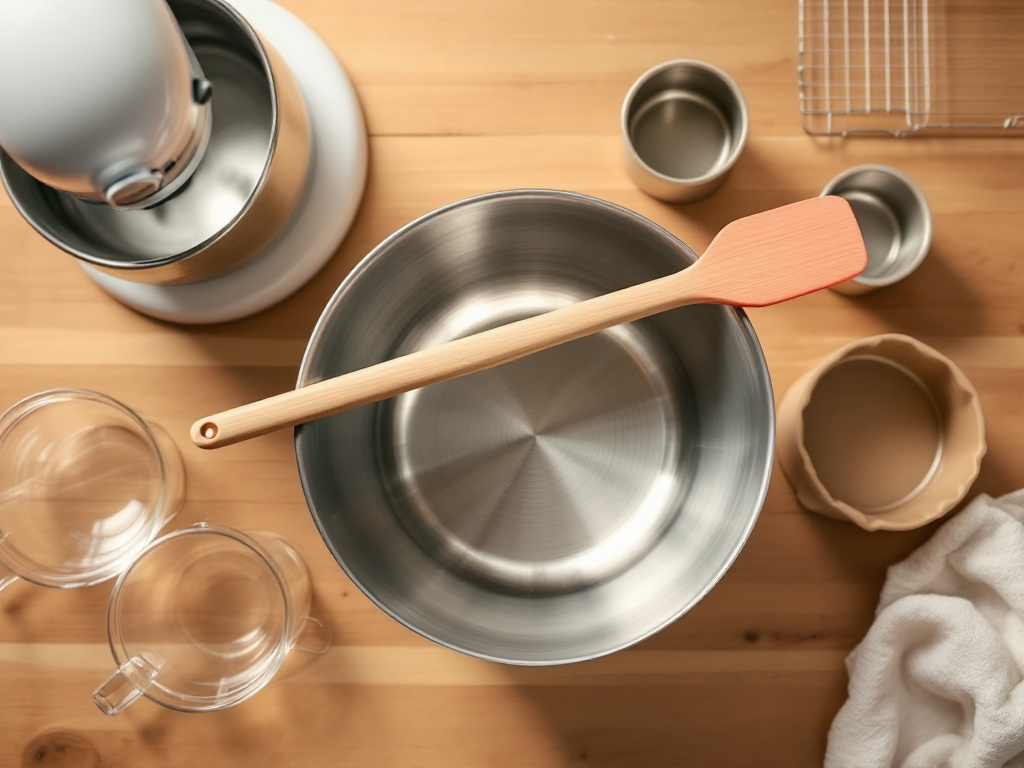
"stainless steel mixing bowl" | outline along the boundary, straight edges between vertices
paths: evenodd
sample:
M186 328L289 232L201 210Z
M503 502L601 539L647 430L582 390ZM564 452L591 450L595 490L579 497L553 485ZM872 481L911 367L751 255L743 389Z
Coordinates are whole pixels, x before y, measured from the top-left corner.
M443 645L482 658L521 664L555 664L597 657L641 641L687 612L717 582L738 554L758 515L768 486L774 443L774 406L769 376L756 336L744 314L730 307L691 306L619 327L505 365L304 425L296 430L297 459L305 496L323 538L348 575L378 605L409 628ZM650 221L613 204L567 192L524 190L482 195L430 213L391 236L367 256L338 288L313 333L299 374L299 386L682 269L696 258L689 248Z

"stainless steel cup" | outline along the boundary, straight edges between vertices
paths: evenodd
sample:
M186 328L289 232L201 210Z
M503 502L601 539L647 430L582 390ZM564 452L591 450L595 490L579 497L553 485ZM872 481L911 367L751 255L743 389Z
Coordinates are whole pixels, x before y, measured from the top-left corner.
M918 186L907 176L892 168L881 165L862 165L848 169L831 180L821 194L841 196L850 203L864 237L869 263L861 275L832 287L835 291L849 295L865 294L904 279L920 265L929 250L932 236L932 220L927 200Z
M658 65L644 73L633 85L626 96L621 116L626 170L636 186L653 197L670 202L692 202L708 196L722 185L745 145L748 129L748 110L738 86L725 72L709 64L693 60L673 60Z

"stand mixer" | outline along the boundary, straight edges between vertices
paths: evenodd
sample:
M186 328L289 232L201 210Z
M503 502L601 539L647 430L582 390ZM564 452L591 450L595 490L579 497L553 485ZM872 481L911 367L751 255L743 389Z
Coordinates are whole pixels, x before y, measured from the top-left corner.
M334 253L353 221L363 192L367 166L367 140L362 114L350 81L329 47L300 20L268 0L53 0L47 3L8 3L0 7L0 175L16 208L41 235L79 260L87 275L116 299L150 316L181 323L225 322L253 314L285 298L307 282Z

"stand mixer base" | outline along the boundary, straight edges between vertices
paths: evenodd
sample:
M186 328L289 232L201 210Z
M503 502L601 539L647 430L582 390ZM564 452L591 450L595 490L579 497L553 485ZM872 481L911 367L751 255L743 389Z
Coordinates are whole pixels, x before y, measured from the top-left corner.
M230 0L231 5L283 56L299 84L306 103L311 129L311 163L305 192L290 221L269 245L239 268L214 279L189 284L155 285L123 280L83 264L83 269L100 287L127 306L158 319L191 324L221 323L244 318L277 304L307 283L330 259L349 230L359 206L365 184L368 153L366 132L362 112L349 78L328 45L300 19L269 0Z

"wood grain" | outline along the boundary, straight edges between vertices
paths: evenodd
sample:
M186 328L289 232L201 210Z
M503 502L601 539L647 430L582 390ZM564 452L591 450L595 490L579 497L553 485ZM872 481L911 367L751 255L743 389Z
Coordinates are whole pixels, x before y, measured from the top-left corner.
M935 529L873 534L802 511L778 468L751 540L720 584L688 615L634 650L569 669L514 669L478 662L435 647L388 618L353 586L325 548L304 505L289 434L277 433L220 451L202 452L190 444L188 428L198 417L290 389L315 319L343 277L377 243L419 215L469 195L517 187L550 187L599 196L648 216L699 251L732 219L816 195L834 175L854 164L873 162L894 166L918 182L933 208L934 240L930 254L911 279L857 299L822 291L779 306L748 311L766 354L778 400L792 381L832 349L855 338L888 331L912 334L952 358L977 386L987 419L990 450L972 493L1000 494L1024 485L1024 266L1018 219L1024 200L1024 142L1012 139L814 140L801 132L797 88L797 6L792 0L588 0L518 0L512 4L464 0L280 0L328 41L354 80L370 129L369 185L353 230L330 263L303 290L257 316L218 327L178 327L136 314L106 295L66 256L38 237L0 193L0 406L55 385L90 387L120 398L168 428L182 451L188 474L188 499L174 527L204 520L237 527L275 529L290 539L311 567L317 613L335 632L335 645L325 658L299 658L254 699L225 712L189 717L142 701L117 718L104 718L90 701L91 689L112 670L102 616L110 585L66 592L17 583L0 594L0 766L44 768L60 753L107 768L204 766L503 767L820 766L829 725L846 692L845 656L869 627L886 567L907 555ZM647 68L671 58L701 58L735 78L750 106L750 141L723 188L702 202L672 207L633 189L619 160L619 109L631 82Z

